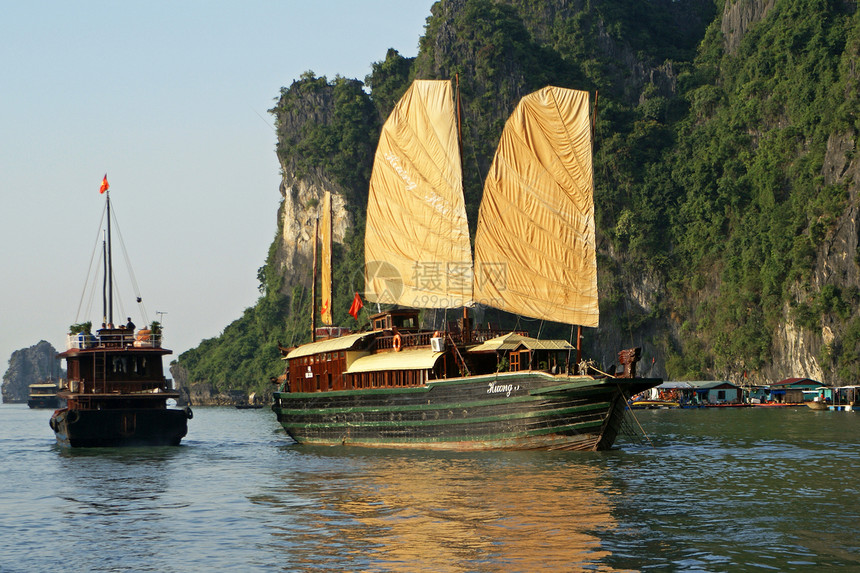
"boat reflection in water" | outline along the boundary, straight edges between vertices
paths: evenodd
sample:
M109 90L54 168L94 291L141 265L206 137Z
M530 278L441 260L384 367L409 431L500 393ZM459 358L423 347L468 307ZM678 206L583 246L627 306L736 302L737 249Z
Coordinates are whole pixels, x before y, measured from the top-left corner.
M603 561L610 556L599 540L617 527L611 511L613 488L608 475L593 463L593 456L531 452L496 454L434 454L404 455L372 451L363 456L345 453L346 448L325 449L305 446L292 452L308 458L301 472L284 475L284 488L267 500L275 505L302 506L301 512L283 508L295 517L276 534L289 544L292 567L326 567L341 570L408 571L498 571L565 570L613 571ZM337 555L340 563L320 563L320 555ZM335 545L328 552L320 550L325 543ZM342 562L344 555L353 555L347 563Z

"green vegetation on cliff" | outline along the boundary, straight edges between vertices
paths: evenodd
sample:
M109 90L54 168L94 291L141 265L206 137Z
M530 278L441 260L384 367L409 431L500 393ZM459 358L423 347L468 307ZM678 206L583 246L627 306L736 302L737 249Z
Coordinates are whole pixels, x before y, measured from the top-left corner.
M778 0L765 12L766 2L753 2L764 15L760 21L721 25L737 6L733 0L594 0L590 1L466 0L435 3L416 59L404 58L391 49L363 83L354 80L317 78L309 73L282 92L275 114L279 125L278 157L300 177L322 172L339 186L356 223L335 254L335 323L350 324L346 312L361 269L364 202L378 127L413 78L460 78L464 126L464 182L470 224L474 226L483 182L504 122L520 97L547 84L599 91L595 151L597 218L600 254L602 326L657 345L670 378L727 376L764 369L773 359L774 332L787 320L814 337L826 326L834 337L821 342L817 360L836 382L860 378L859 255L847 252L848 267L830 278L815 277L824 244L832 239L857 187L842 163L855 157L860 105L860 17L855 3L817 0ZM275 258L280 231L260 272L261 299L218 337L179 357L191 381L212 381L218 388L258 388L281 371L276 346L307 340L309 296L295 278L280 275ZM640 285L645 275L659 288L648 307L630 304L630 285ZM722 29L740 39L731 44Z

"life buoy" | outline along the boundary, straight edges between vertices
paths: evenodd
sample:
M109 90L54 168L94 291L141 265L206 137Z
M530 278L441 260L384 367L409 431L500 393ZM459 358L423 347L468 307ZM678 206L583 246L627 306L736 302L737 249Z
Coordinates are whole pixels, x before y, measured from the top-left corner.
M193 418L193 413L190 407L185 407L184 410L186 417L189 420Z
M398 333L394 335L392 343L394 351L397 352L401 351L402 347L402 339L401 335Z

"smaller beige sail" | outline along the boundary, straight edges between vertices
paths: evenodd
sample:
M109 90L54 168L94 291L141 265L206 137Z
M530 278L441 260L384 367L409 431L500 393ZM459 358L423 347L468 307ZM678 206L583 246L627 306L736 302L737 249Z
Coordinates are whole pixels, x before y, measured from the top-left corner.
M365 296L368 301L420 308L455 308L471 304L472 278L472 258L462 185L462 177L452 89L449 81L416 80L397 104L382 128L370 181L365 238Z
M322 207L320 233L321 249L321 270L320 275L321 297L321 310L320 315L322 324L329 326L333 325L332 317L332 220L331 195L330 191L325 191Z
M588 92L554 87L547 87L523 98L507 122L486 182L479 214L475 243L475 302L524 316L585 326L598 326L598 310L593 191L592 150Z

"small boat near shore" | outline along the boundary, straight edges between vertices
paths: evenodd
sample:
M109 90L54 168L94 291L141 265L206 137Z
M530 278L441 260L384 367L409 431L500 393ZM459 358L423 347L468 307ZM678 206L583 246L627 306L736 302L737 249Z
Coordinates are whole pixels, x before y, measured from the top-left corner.
M831 411L845 411L850 412L860 407L860 386L851 385L849 386L827 387L819 388L816 395L813 400L806 402L806 406L811 410L820 411L830 410Z
M47 381L29 385L28 407L32 409L55 409L60 407L62 400L58 397L59 385L53 381Z
M682 406L678 401L664 400L637 399L639 400L631 400L628 406L632 409L674 409L679 408Z

